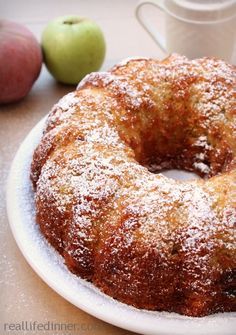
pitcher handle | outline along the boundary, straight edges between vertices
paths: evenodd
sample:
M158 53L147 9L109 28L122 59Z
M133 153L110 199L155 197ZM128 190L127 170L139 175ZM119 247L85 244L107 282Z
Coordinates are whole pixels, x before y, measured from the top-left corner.
M161 49L162 51L166 52L166 42L164 37L159 33L156 30L148 21L148 19L144 14L143 8L147 5L151 5L155 7L156 7L162 11L165 11L164 1L162 0L157 1L151 0L147 0L149 1L140 1L137 6L135 12L135 14L137 19L141 25L151 37L158 45Z

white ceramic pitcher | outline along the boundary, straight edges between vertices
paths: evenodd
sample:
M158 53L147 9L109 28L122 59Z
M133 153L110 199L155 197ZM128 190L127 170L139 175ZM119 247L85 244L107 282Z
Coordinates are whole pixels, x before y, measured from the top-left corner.
M151 0L147 1L140 1L136 8L136 17L143 27L150 35L163 51L169 53L176 52L185 55L191 59L206 56L213 56L223 59L227 61L231 61L232 56L235 43L236 21L236 0ZM158 32L156 27L150 24L145 8L148 5L154 6L164 12L165 18L165 36L161 36Z

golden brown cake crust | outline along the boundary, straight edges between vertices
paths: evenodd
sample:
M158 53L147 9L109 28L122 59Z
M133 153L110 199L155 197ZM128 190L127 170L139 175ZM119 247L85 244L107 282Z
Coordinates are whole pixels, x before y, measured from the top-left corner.
M235 229L236 221L236 120L235 67L219 60L206 58L191 61L179 55L173 55L162 61L150 59L132 59L115 66L109 72L89 74L79 85L76 91L68 94L55 105L49 114L42 139L35 151L32 163L31 177L36 191L36 219L45 237L62 255L68 268L79 276L92 282L107 294L123 302L139 308L175 312L191 316L202 316L217 312L236 311L235 285L236 267ZM184 182L175 181L156 173L164 168L184 169L198 173L203 179Z

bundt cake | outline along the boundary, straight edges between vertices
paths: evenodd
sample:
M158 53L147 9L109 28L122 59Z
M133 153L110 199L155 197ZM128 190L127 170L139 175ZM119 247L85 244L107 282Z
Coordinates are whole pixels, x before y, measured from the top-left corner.
M236 123L235 68L223 61L209 58L193 60L174 54L162 61L144 58L128 60L115 66L108 72L93 73L85 77L75 91L62 98L53 108L48 117L42 138L34 153L31 168L31 178L35 188L36 220L43 234L52 246L62 255L69 270L92 283L108 295L120 301L143 309L174 312L190 316L203 316L217 312L236 311L235 283L236 275ZM165 177L159 171L172 168L193 171L203 177L197 180L178 181Z

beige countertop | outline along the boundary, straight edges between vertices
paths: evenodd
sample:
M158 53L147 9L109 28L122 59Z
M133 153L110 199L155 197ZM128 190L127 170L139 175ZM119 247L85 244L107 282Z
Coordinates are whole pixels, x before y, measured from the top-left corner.
M18 103L0 107L0 233L0 334L31 334L35 332L8 331L4 330L4 324L17 323L22 321L53 322L82 325L79 330L65 333L61 332L48 332L41 331L42 334L62 334L66 335L73 334L86 334L99 335L110 334L114 335L129 334L129 332L110 325L91 316L69 303L56 293L41 280L24 259L14 240L8 224L5 202L6 181L12 160L21 142L30 130L50 109L55 102L66 93L74 89L72 87L64 86L56 83L43 66L41 74L30 93L25 99ZM162 58L164 55L136 21L134 14L134 10L137 0L121 0L117 1L105 0L43 0L39 1L33 0L29 1L25 0L0 0L0 12L1 18L10 19L24 23L36 35L39 40L44 26L51 19L57 16L68 14L80 14L96 20L103 30L106 38L107 46L107 55L101 70L105 70L124 58L132 56L144 56ZM163 24L162 14L149 11L150 19L154 19L154 14L158 17L157 24L161 31Z

